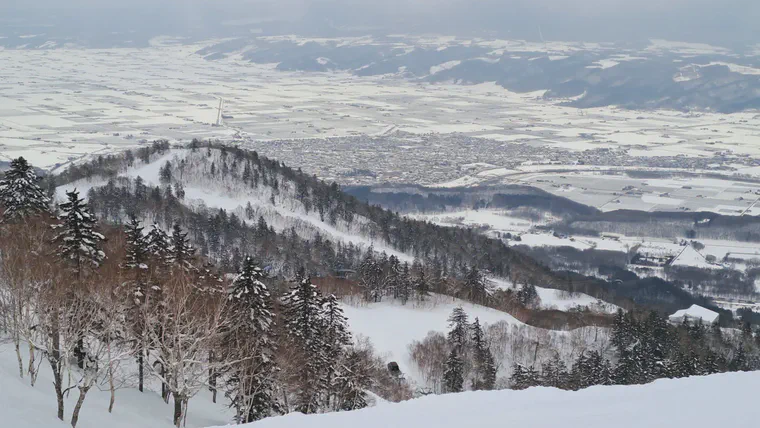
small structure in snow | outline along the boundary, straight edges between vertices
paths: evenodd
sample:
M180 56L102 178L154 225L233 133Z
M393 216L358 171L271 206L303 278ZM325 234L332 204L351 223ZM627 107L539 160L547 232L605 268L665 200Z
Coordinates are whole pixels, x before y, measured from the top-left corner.
M391 376L395 377L396 378L400 378L402 373L401 372L400 368L397 362L393 361L389 363L388 363L387 367Z
M691 322L697 322L701 319L704 324L712 324L718 321L719 315L717 312L707 309L698 305L693 305L689 308L680 310L669 316L669 319L671 323L679 324L683 322L684 318Z

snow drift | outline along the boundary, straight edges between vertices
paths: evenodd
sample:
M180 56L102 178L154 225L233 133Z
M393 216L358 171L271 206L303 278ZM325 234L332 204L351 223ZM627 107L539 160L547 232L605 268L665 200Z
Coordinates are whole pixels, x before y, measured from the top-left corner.
M755 426L760 420L760 411L757 407L756 391L760 385L760 372L723 374L672 380L659 380L649 385L595 387L575 392L546 388L534 388L523 391L510 391L470 392L437 396L430 396L397 404L389 404L352 412L312 415L292 414L281 417L267 419L247 426L254 428L294 428L299 427L320 428L406 428L431 427L442 428L467 427L490 428L517 427L546 428L564 427L569 428L642 428L681 428L712 428L722 426Z

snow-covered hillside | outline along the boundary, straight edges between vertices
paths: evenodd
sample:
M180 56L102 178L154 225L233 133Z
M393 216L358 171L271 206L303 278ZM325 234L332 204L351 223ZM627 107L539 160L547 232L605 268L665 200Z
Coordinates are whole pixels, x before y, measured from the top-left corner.
M449 329L448 319L454 308L461 306L473 322L476 317L485 327L498 368L500 377L510 376L513 363L529 365L539 364L554 357L557 353L569 364L581 353L594 350L604 353L609 345L609 329L596 327L581 328L570 331L553 331L527 325L507 313L443 295L431 295L426 302L411 301L404 305L397 301L385 301L378 303L344 303L342 307L348 319L349 327L356 338L367 337L383 360L397 362L405 376L413 387L434 388L425 378L411 357L410 346L425 339L431 333L445 334ZM537 352L534 346L538 343L541 345Z
M284 182L275 190L269 186L253 188L242 183L238 178L244 174L242 163L230 167L231 175L209 178L209 171L222 164L220 151L214 149L208 157L206 150L196 151L175 148L169 153L155 158L146 164L136 161L134 166L119 175L133 179L140 177L147 186L160 186L160 169L168 162L175 166L181 165L181 175L175 178L182 184L185 195L184 199L187 204L194 207L204 206L208 208L223 209L253 223L261 216L278 231L288 230L294 228L301 237L312 238L317 233L334 240L353 244L363 248L373 245L376 251L384 251L390 255L394 255L403 261L412 261L413 257L393 249L387 243L370 237L365 229L367 220L359 217L351 226L339 219L335 225L329 223L313 210L307 212L293 185ZM106 185L108 181L104 180L81 180L61 186L57 190L58 199L64 199L66 191L77 188L83 196L92 188ZM251 208L252 212L246 213L247 206Z
M323 428L407 428L416 427L456 428L465 427L493 428L514 427L549 428L561 427L570 428L677 428L711 428L725 426L745 427L754 426L760 421L760 412L757 407L756 391L760 383L760 372L726 374L670 380L659 380L647 385L594 387L576 392L571 392L548 388L534 388L523 391L510 391L471 392L426 397L397 404L392 404L351 412L304 416L300 414L268 419L251 425L256 428L294 428L298 427Z
M428 302L410 302L404 305L398 302L386 302L366 304L359 306L346 304L342 306L351 330L354 334L369 338L377 351L389 361L397 361L403 372L408 373L412 369L409 364L409 345L425 338L429 332L445 333L448 329L448 318L454 308L461 306L473 321L477 316L482 324L492 325L502 321L510 325L525 325L507 313L445 296L434 295Z

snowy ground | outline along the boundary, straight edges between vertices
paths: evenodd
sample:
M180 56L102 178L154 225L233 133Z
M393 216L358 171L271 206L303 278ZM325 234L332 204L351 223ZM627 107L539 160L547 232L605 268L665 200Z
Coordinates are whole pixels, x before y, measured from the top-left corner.
M370 338L375 348L385 360L398 362L402 372L415 376L409 360L409 346L414 341L421 341L431 332L446 333L449 329L447 320L454 308L462 306L472 322L477 316L482 324L493 324L503 321L511 325L524 325L523 323L506 313L446 296L434 295L426 302L409 301L406 305L392 301L359 305L343 304L342 308L349 321L349 325L353 334Z
M444 226L464 226L473 227L486 226L493 231L500 232L525 232L538 225L546 224L546 222L535 222L522 218L511 216L508 211L498 210L484 210L467 210L437 214L423 214L409 215L409 217L421 220L429 221L436 224Z
M0 426L10 428L67 428L71 413L78 396L75 388L65 400L65 423L56 419L56 398L52 384L52 375L48 364L44 360L40 366L40 373L35 387L30 387L28 375L23 379L19 377L15 352L10 344L1 344L0 349L0 403L3 407L0 411ZM107 385L100 385L100 389L94 388L88 393L80 415L79 428L172 428L173 403L165 404L158 393L154 391L139 392L134 386L125 386L116 391L116 400L112 415L107 412L110 396ZM212 425L223 425L232 420L233 413L223 403L217 404L212 403L209 396L204 391L189 401L187 424L187 428L200 428ZM133 380L123 379L130 385Z
M723 374L671 380L663 379L647 385L627 386L602 386L574 392L548 388L533 388L523 391L470 392L426 397L397 404L390 404L353 412L306 416L297 414L265 420L251 426L258 428L293 428L300 427L321 428L409 428L426 427L449 428L471 427L486 428L520 427L543 428L607 428L611 427L626 428L710 428L726 426L747 427L756 425L760 420L760 413L756 404L756 391L760 381L760 372Z
M378 354L387 362L394 361L398 363L407 380L414 386L429 387L410 358L410 345L416 341L421 341L432 332L445 334L449 331L448 318L454 308L461 306L469 316L470 323L477 317L487 331L489 326L499 325L498 331L503 333L497 344L492 342L492 349L500 369L499 376L507 376L514 362L529 363L535 357L534 346L538 340L543 346L538 355L538 364L544 359L553 357L555 352L559 352L562 358L572 357L591 349L604 350L607 329L590 327L567 331L551 331L527 325L507 313L442 295L432 295L424 302L409 301L405 306L397 301L385 301L372 304L352 302L341 304L355 338L365 337L369 338ZM597 300L585 295L575 296L567 300L553 294L556 290L540 289L539 293L555 306L574 307L579 301L596 307ZM603 304L603 308L611 310L615 305ZM527 344L526 348L522 350L522 344Z

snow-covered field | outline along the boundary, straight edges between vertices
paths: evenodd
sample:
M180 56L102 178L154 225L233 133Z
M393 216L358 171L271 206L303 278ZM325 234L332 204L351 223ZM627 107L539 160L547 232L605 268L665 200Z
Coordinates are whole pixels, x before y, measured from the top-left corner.
M306 416L297 414L265 420L251 426L257 428L292 428L299 427L322 428L412 428L423 427L454 428L467 427L490 428L517 427L546 428L607 428L611 427L628 428L711 428L725 426L745 427L754 426L760 421L760 414L756 402L756 391L760 381L760 372L722 374L671 380L663 379L647 385L627 386L600 386L574 392L548 388L533 388L523 391L508 391L471 392L426 397L397 404L389 404L353 412Z
M473 227L486 226L494 231L501 232L525 232L538 225L546 224L546 222L534 222L518 217L510 216L509 212L497 210L484 210L468 210L435 214L417 214L408 216L416 219L429 221L444 226L464 226Z
M308 73L277 71L274 64L254 65L235 55L220 61L207 61L194 53L214 41L192 45L156 44L146 49L106 49L0 50L0 61L8 66L0 70L0 161L23 155L40 168L54 168L85 157L138 146L155 138L188 141L194 138L216 138L227 141L243 141L263 153L332 180L356 180L342 173L372 165L380 181L466 186L495 180L532 182L530 177L516 176L564 167L579 170L579 165L544 164L543 156L527 156L517 170L504 164L513 157L496 162L500 151L489 144L469 144L464 148L454 139L449 147L398 143L364 146L354 140L348 148L327 138L389 134L399 130L411 133L406 143L413 143L414 135L460 133L468 137L481 137L504 147L525 143L551 150L626 149L631 156L641 156L642 162L657 156L704 157L724 153L730 156L760 156L760 136L754 111L729 115L664 111L639 112L610 107L579 110L543 100L541 91L517 95L493 83L469 85L419 83L387 76L359 77L340 72ZM524 42L500 41L476 41L498 52L551 48L555 43L539 46ZM460 166L488 161L490 167L473 171L457 171ZM589 46L574 43L556 45L561 54ZM417 44L445 46L446 40L415 39ZM728 201L725 210L747 209L743 205ZM760 171L740 168L740 172L760 176ZM718 204L705 200L703 206L719 210ZM444 63L431 71L440 72L454 63ZM581 191L567 193L570 198L583 198ZM643 209L657 205L638 200ZM611 62L600 62L600 67L614 67ZM279 139L292 140L282 144L270 144Z
M620 210L713 212L725 215L760 215L760 183L753 181L744 181L733 179L728 175L723 179L688 176L673 178L633 178L626 175L611 175L583 168L574 168L573 172L539 172L527 174L510 174L510 180L537 187L554 194L606 211ZM757 177L756 171L745 169L750 176ZM760 153L753 153L754 158L760 157ZM707 174L712 171L700 171Z

